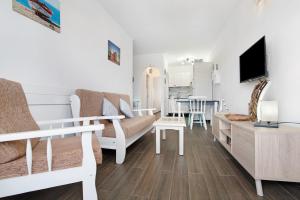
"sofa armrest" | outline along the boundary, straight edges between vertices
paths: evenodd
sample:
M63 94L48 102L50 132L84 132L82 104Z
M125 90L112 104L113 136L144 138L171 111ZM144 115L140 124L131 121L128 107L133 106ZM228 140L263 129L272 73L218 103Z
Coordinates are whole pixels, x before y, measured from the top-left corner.
M118 120L123 119L126 117L124 115L121 115L117 116L103 116L99 117L99 120L107 119L108 120Z
M84 133L89 132L103 130L105 125L101 124L99 125L93 125L74 127L61 128L57 129L45 130L32 131L24 132L11 133L3 134L0 135L0 142L6 142L20 140L24 140L37 138L48 137L67 135L78 133Z
M111 120L118 119L123 119L126 117L123 115L119 115L121 116L99 116L87 117L75 118L65 119L57 120L41 121L36 123L40 126L43 125L53 125L57 124L74 123L82 122L86 125L89 124L90 121L97 121L107 119Z
M154 115L153 112L154 110L155 112L156 108L150 108L148 109L136 109L132 111L137 112L138 112L139 116L143 116L142 112L145 111L149 112L148 113L148 115Z

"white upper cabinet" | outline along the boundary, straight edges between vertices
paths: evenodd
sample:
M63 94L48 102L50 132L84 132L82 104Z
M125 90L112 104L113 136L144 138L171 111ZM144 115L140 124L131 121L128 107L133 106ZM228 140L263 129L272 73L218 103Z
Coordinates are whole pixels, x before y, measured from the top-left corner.
M193 69L192 65L181 65L179 66L170 66L168 70L169 76L169 87L175 87L190 86L192 85L193 77Z

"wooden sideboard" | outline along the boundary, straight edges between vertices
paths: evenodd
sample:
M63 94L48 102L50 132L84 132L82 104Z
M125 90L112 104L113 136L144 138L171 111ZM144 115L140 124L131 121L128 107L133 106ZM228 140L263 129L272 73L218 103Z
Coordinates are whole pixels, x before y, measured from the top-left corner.
M255 128L252 122L244 122L230 121L221 113L214 115L213 120L212 132L216 141L217 139L224 147L248 172L255 180L257 193L259 196L263 196L261 180L285 181L294 182L300 182L300 128L282 125L277 129L267 128Z

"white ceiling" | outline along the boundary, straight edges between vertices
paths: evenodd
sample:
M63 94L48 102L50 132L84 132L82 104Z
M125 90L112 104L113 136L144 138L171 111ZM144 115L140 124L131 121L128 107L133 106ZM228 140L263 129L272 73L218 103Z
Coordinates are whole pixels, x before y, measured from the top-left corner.
M169 54L170 57L176 57L193 56L199 58L204 58L208 56L220 32L225 24L227 19L239 0L99 0L107 11L134 39L134 54L162 53Z

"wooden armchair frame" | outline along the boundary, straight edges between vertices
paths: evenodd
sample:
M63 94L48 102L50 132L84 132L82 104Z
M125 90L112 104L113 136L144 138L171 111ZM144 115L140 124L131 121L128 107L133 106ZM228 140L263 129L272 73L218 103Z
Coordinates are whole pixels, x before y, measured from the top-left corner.
M20 140L27 140L26 151L26 158L28 175L4 179L0 180L0 197L4 197L23 193L57 186L79 182L83 182L83 199L88 200L97 200L97 193L95 184L96 172L96 162L92 146L92 131L100 131L104 129L104 125L100 124L96 125L89 125L91 121L98 121L104 117L88 117L86 118L79 118L58 120L38 122L39 126L49 126L50 130L40 130L36 131L1 134L0 137L0 142L4 142ZM52 171L52 152L51 139L55 136L73 135L81 133L82 151L83 155L82 166L78 167ZM47 157L48 171L34 174L32 172L32 151L31 140L29 140L35 138L43 138L47 139ZM84 126L65 127L65 124L71 123L74 124L82 122ZM105 117L113 120L121 118L119 117ZM51 129L55 126L60 126L60 128Z

